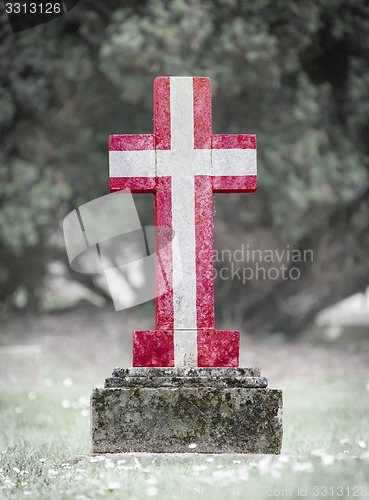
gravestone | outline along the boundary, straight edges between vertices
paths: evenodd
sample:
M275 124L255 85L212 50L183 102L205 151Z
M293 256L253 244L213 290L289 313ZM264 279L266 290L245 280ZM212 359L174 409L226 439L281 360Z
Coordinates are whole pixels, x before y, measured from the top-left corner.
M110 136L110 192L127 189L134 193L153 193L155 197L155 226L172 229L177 244L161 245L159 230L156 236L156 246L161 249L161 265L156 267L156 329L133 332L133 368L115 368L112 377L106 379L104 388L94 390L91 397L92 450L97 453L134 452L280 453L282 441L282 391L267 389L267 380L261 376L259 368L239 368L239 331L215 330L214 317L213 251L213 192L252 192L256 190L256 137L244 134L226 135L211 134L211 87L209 78L187 77L159 77L154 80L154 134Z

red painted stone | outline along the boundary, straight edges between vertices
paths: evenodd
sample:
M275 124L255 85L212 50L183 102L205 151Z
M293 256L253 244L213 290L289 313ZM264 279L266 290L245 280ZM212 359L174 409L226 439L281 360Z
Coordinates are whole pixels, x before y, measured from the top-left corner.
M239 331L229 331L208 329L206 330L198 330L197 336L198 358L198 367L237 367L239 364ZM171 367L175 366L174 361L173 330L147 330L133 332L133 366L162 367Z
M154 134L126 135L110 135L109 148L113 155L121 150L125 156L146 151L145 161L137 158L137 172L132 168L133 156L128 156L131 167L127 167L127 175L123 175L124 163L110 173L110 191L129 189L135 193L155 193L156 248L162 249L156 256L157 267L156 272L156 331L134 331L133 356L133 366L177 366L174 332L197 330L197 366L238 366L239 336L238 331L218 331L214 329L213 240L213 217L212 196L214 192L252 192L256 190L256 136L247 134L211 134L211 86L209 78L184 78L158 77L154 83ZM189 232L190 237L182 243L185 255L194 236L194 264L184 266L185 277L180 289L176 288L175 272L177 255L173 246L164 244L164 232L160 232L161 227L180 232L188 222L189 214L178 217L178 207L188 208L187 199L192 200L194 229ZM194 167L188 157L198 158L193 153L197 150L202 150L198 175L195 169L193 174L184 175L175 165L178 160L178 154L182 154L184 169ZM188 126L192 126L193 144L188 153L182 150L183 143L188 144ZM188 110L183 103L189 103L188 84L191 80L192 119L189 119ZM177 191L178 187L188 194L192 188L193 192L181 205ZM188 293L183 294L192 271L196 284L188 286ZM178 130L183 131L184 140L179 139ZM180 182L174 182L174 175L180 175ZM181 222L182 226L175 228L175 220ZM178 89L186 89L183 98ZM165 167L165 157L169 161ZM155 155L150 154L155 149Z
M256 136L249 134L230 134L224 135L220 134L213 134L212 137L212 149L256 149Z
M165 268L165 274L156 272L156 327L161 330L173 329L173 292L172 288L173 284L173 261L171 247L170 245L162 245L160 227L172 227L171 181L170 177L162 177L157 179L155 198L155 226L160 229L156 231L156 248L160 247L164 247L160 254L160 256L156 255L156 260L161 259L160 265L161 269ZM159 266L155 267L158 271Z
M111 135L109 138L109 151L132 151L151 150L155 150L154 135L150 134L127 134L125 135Z
M110 178L110 192L114 192L119 191L124 189L128 189L135 193L155 193L156 189L156 182L155 178L143 177L137 177L125 178L124 183L122 183L122 178L116 178L112 177L114 178Z
M170 105L170 77L155 78L154 89L154 133L156 148L158 150L169 150L171 146L171 128Z
M194 115L194 121L195 125L194 130L194 149L211 149L212 137L211 97L211 86L209 78L193 78L193 93Z
M198 366L203 367L235 367L239 366L239 331L208 330L198 330Z
M133 366L136 367L140 366L147 367L174 367L174 355L173 330L159 330L153 331L148 330L144 331L134 331L133 336Z
M213 177L213 192L216 193L224 192L225 193L236 193L255 192L257 188L257 175L249 175L246 179L236 176L221 176Z
M212 198L213 194L211 177L205 176L196 176L195 181L195 220L196 242L196 273L197 277L196 284L196 296L197 324L198 328L214 328L215 324L214 313L214 284L213 279L214 275L213 264L213 207Z

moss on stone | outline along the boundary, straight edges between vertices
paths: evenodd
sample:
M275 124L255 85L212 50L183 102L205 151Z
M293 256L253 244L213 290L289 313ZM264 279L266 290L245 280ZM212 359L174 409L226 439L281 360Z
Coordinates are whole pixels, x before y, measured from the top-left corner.
M136 451L159 452L189 452L188 446L192 441L197 444L196 451L218 453L236 452L241 453L279 453L282 442L282 424L279 418L282 406L282 392L277 390L263 389L191 387L182 387L175 389L167 388L147 388L95 389L91 399L92 423L92 446L94 452L119 452Z

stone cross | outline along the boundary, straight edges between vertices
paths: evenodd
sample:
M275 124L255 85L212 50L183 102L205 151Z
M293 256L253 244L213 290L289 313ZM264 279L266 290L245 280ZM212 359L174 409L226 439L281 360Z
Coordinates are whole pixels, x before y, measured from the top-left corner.
M133 335L133 366L160 367L187 366L210 367L238 366L239 348L239 331L215 331L214 318L213 250L213 192L254 192L256 188L256 137L252 135L224 135L212 134L211 115L211 84L209 78L195 77L157 77L154 82L154 134L128 135L112 135L109 142L110 158L110 192L129 188L134 193L153 193L155 197L155 226L172 228L179 245L167 245L161 252L161 258L164 263L165 276L156 269L156 331L135 331ZM162 292L169 281L170 291ZM182 263L181 273L177 272L180 259Z

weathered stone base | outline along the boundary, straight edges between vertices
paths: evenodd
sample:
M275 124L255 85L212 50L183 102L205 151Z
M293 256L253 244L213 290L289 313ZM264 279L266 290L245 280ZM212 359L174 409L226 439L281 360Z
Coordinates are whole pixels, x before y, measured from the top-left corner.
M231 368L228 377L225 368L192 369L188 371L181 369L156 368L147 379L147 387L142 373L137 373L137 369L116 369L112 378L106 380L107 387L94 390L91 397L91 422L92 452L97 453L141 452L160 453L255 453L280 454L282 442L282 391L265 388L267 382L256 369ZM201 385L193 387L194 379L201 381ZM165 386L160 386L157 379L163 380ZM232 378L236 382L232 387Z

